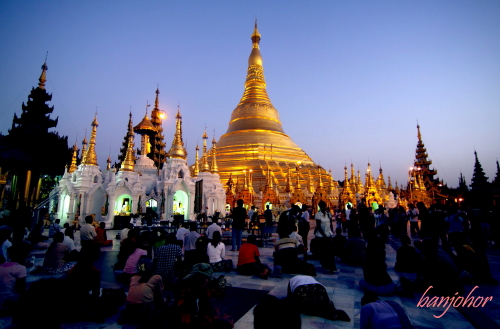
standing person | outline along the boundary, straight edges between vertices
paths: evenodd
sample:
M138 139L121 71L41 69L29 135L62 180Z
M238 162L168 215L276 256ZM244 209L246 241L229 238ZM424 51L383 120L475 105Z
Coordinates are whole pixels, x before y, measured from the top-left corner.
M405 209L401 204L398 208L398 220L400 228L400 236L403 235L408 235L408 215Z
M85 217L85 220L86 224L81 227L80 232L80 238L82 247L86 244L90 244L95 242L95 239L97 235L94 226L92 225L93 221L93 216L89 215Z
M266 226L273 226L273 214L271 209L270 211L270 206L268 205L266 205L266 210L264 211L264 215Z
M420 232L419 237L422 238L429 237L431 236L432 228L431 228L433 223L430 223L429 218L429 212L427 208L423 202L418 202L417 205L418 213L419 213L418 217L420 222Z
M333 237L331 220L329 211L327 213L326 201L325 203L322 199L318 204L320 211L317 212L315 216L317 230L315 234L316 238L318 238L318 255L321 266L329 271L333 273L337 270L335 262L335 257L332 237Z
M255 206L251 206L251 209L248 211L248 215L250 223L253 224L255 222L254 218L257 214L255 210Z
M245 222L247 215L246 209L243 207L244 201L241 199L237 199L237 207L233 208L231 215L232 220L233 218L232 229L232 247L231 251L235 251L239 250L241 246L242 236L242 232L244 228Z
M413 204L409 204L408 216L410 221L410 231L412 236L416 236L420 234L419 227L419 211Z
M351 220L351 216L352 206L349 204L348 203L347 208L345 211L345 217L346 221L344 226L343 228L343 232L346 232L350 227Z
M303 206L302 204L302 214L298 222L298 234L302 237L304 246L307 251L308 249L308 242L307 238L310 228L310 215L308 211L308 206L304 204Z

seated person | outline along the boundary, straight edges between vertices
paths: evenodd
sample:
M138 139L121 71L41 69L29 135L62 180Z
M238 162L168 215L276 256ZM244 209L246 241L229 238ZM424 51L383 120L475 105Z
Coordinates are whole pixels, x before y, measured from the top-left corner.
M436 295L443 296L452 296L456 293L462 295L464 290L463 284L460 278L460 271L450 255L446 252L439 248L437 239L430 238L426 238L422 241L421 248L423 256L422 267L417 271L417 280L410 280L404 277L400 277L403 289L410 291L421 292L425 291L429 286L433 286L431 292Z
M215 222L214 222L209 226L208 227L206 231L206 234L209 240L211 240L213 237L213 233L217 231L222 237L222 230L220 226Z
M405 311L397 302L391 301L380 301L377 295L372 292L366 292L361 300L360 327L362 329L376 329L380 328L395 329L410 329L414 328Z
M350 230L351 237L347 241L344 248L343 253L342 261L350 265L357 266L362 265L366 258L366 245L364 241L360 238L360 234L358 229L352 228Z
M240 274L247 275L257 275L262 278L267 279L269 273L269 269L266 265L262 264L259 257L260 255L259 250L256 244L256 235L251 235L247 237L247 242L242 245L239 252L238 257L237 270Z
M298 275L289 280L287 297L290 298L297 311L303 314L322 317L331 320L351 321L349 317L344 311L335 308L334 303L329 298L325 287L310 276L302 275Z
M173 281L177 277L176 268L177 263L177 270L179 270L179 265L182 260L182 252L181 248L177 243L175 235L171 234L166 236L164 245L159 247L155 249L153 262L154 266L154 274L160 275L164 284L167 285Z
M384 259L386 255L382 255L380 251L375 248L371 248L369 243L367 250L367 257L363 267L363 271L364 279L360 280L359 284L362 289L373 292L379 295L385 296L393 294L396 290L396 286L387 272L387 266Z
M164 304L164 300L162 296L163 286L161 275L154 275L154 269L152 260L146 257L142 257L137 263L137 268L136 275L131 277L129 290L126 301L126 305L120 316L119 324L130 323L142 323L151 324L158 320L160 315L163 311Z
M145 236L141 235L137 241L137 247L133 253L129 256L126 262L125 266L123 270L124 276L124 280L138 273L138 268L137 266L139 261L142 256L147 256L148 254L147 250L149 246L149 242Z
M189 223L187 222L183 222L181 227L180 227L176 233L176 236L177 242L182 249L183 247L184 237L190 232L188 228L189 227Z
M213 271L212 267L208 264L204 263L198 263L193 266L188 274L180 281L178 286L179 290L175 298L175 307L173 312L176 316L175 322L173 328L210 328L213 321L214 310L211 305L211 291L209 285Z
M332 238L335 256L342 258L343 251L346 243L347 243L347 239L346 237L342 235L342 228L337 226L336 231L336 235Z
M104 222L100 222L99 227L98 227L95 229L96 233L95 242L100 246L107 246L112 244L113 242L112 240L108 240L106 230L105 231L106 223Z
M154 241L153 242L153 246L155 250L161 246L165 245L165 244L167 233L162 227L154 227L153 230L153 237Z
M208 244L207 249L207 256L208 254L210 264L213 268L214 272L218 272L222 271L229 272L233 269L233 264L231 259L224 260L225 254L225 245L221 241L221 236L219 231L214 231L212 238Z
M30 232L27 239L31 242L32 248L33 249L43 250L48 248L49 244L45 242L48 238L48 237L43 235L44 228L43 227L43 223L40 222L36 224L35 225Z
M198 263L199 253L197 249L197 241L200 235L197 231L197 222L191 222L189 226L190 232L184 236L184 244L183 242L184 250L184 264L186 268L189 268L195 264ZM202 251L206 254L206 250Z
M51 226L50 224L49 231L49 238L53 238L53 235L58 232L60 232L61 228L60 223L60 219L55 219L55 221Z
M96 303L99 302L101 274L101 270L97 269L93 264L98 260L100 253L100 248L95 244L88 244L83 246L79 254L79 260L68 273L64 280L69 291L71 291L71 305L72 309L71 316L72 321L82 321L103 322L107 311L110 307L96 307Z
M290 229L284 228L281 233L280 238L275 244L274 261L274 265L280 265L285 273L301 273L314 276L316 275L316 273L313 265L308 263L305 261L298 258L298 248L299 244L297 240L288 237L291 233Z
M54 233L53 241L47 250L43 264L43 272L49 274L58 274L63 273L69 271L74 264L72 263L66 263L65 260L69 252L69 249L67 245L63 244L64 236L61 232Z
M403 235L400 239L402 245L398 248L395 266L395 270L400 272L404 272L415 273L421 265L422 258L420 254L415 247L411 246L411 238L407 235Z
M133 224L129 222L130 223L125 224L125 226L120 232L120 243L122 243L127 237L128 239L128 233L132 228L133 230L134 225Z
M114 266L114 270L123 270L127 261L128 257L136 250L137 244L137 239L140 233L140 228L135 228L130 230L129 230L127 238L121 242L120 246L120 250L117 256L118 262Z
M73 229L69 228L65 230L64 231L64 237L63 244L67 245L68 247L69 254L66 258L65 260L68 261L76 261L78 257L78 252L75 247L74 238L74 234Z
M0 309L11 309L13 305L17 302L21 293L25 291L26 287L26 269L24 263L30 252L31 248L29 244L24 242L20 245L10 249L11 262L5 262L0 265Z

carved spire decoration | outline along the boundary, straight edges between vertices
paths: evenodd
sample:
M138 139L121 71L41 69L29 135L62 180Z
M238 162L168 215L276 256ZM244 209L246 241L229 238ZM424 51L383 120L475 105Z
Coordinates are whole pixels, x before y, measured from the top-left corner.
M85 153L84 157L82 161L82 164L87 165L97 166L97 158L95 150L96 139L96 135L98 124L97 117L97 113L96 113L93 121L91 125L92 125L92 130L89 144L88 149Z
M173 158L186 159L186 150L185 150L183 141L182 136L182 117L180 113L180 107L178 107L178 109L176 117L176 129L173 142L169 152L168 151L168 156L169 158Z
M212 155L211 172L214 173L218 173L218 168L216 160L216 144L215 135L212 141L212 146L213 144L212 151Z
M156 129L156 133L152 137L152 146L151 151L148 155L154 162L158 169L162 168L167 156L165 149L165 145L163 133L162 121L166 119L166 115L164 111L160 110L159 103L159 96L160 92L158 87L156 90L156 95L154 107L151 113L151 122Z
M193 176L195 177L198 176L200 170L199 165L199 147L197 144L196 148L195 161L193 172Z
M71 164L68 170L68 173L70 173L74 172L77 168L77 156L78 148L75 140L75 145L74 143L73 148L72 159Z
M42 72L39 78L39 81L38 88L43 89L45 89L45 83L47 79L46 78L46 71L48 70L48 66L46 65L47 57L47 55L44 63L41 68L42 70Z
M122 171L126 171L133 172L134 170L135 164L134 159L135 161L134 150L134 135L133 133L128 135L128 140L126 154L123 162L122 162L119 170Z
M201 171L204 172L209 172L210 170L208 162L207 153L207 144L208 136L206 132L206 127L204 133L202 137L203 141L203 145L202 162L202 166Z

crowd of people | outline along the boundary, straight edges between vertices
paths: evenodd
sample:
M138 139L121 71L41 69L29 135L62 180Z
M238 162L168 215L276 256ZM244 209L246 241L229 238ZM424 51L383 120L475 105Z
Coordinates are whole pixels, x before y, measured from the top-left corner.
M288 310L338 321L350 321L349 314L335 307L322 284L315 279L317 269L310 260L318 260L325 273L338 274L337 261L363 269L363 275L358 287L365 292L361 305L361 328L380 328L390 324L392 328L411 328L411 321L398 303L378 300L378 296L393 296L412 297L414 292L422 292L430 286L434 287L433 293L442 296L450 296L464 291L464 284L498 284L491 274L486 253L488 242L495 240L480 213L464 213L454 204L446 206L435 204L428 209L420 202L405 209L402 205L388 210L381 206L374 211L362 202L355 208L349 206L339 211L328 209L325 201L320 201L312 223L311 209L306 205L295 205L280 213L276 228L277 238L274 244L273 264L261 263L257 236L249 234L243 242L243 230L247 221L258 221L258 212L253 206L248 212L241 199L231 211L232 250L227 251L222 239L222 229L215 221L200 235L198 222L184 222L177 232L168 234L162 227L145 228L128 225L119 232L119 249L114 270L119 282L123 283L129 293L101 293L101 270L94 265L100 256L100 248L112 244L114 240L108 240L104 223L95 224L92 216L87 216L79 232L81 249L76 248L74 238L75 230L66 223L62 228L58 219L51 223L46 236L43 222L36 223L21 239L14 239L15 225L0 225L0 312L12 315L13 328L24 328L37 318L22 316L27 307L50 294L62 293L55 303L61 305L71 298L73 310L53 321L55 328L65 321L103 321L112 303L115 310L124 305L118 323L140 323L159 326L169 324L181 328L233 328L230 317L218 314L211 304L213 297L223 297L225 289L231 284L223 274L235 271L240 275L254 275L259 278L280 277L285 273L295 275L289 280L287 296L281 299L268 295L254 308L255 328L277 327L270 318L271 314L283 322ZM395 269L402 276L395 283L388 273L385 248L390 239L399 240ZM27 289L26 279L31 265L31 274L57 275L58 279L48 279L45 285L35 282ZM34 266L33 250L46 250L42 266ZM267 208L263 214L265 227L274 225L266 216ZM237 253L237 263L233 264L228 252ZM34 312L44 313L47 306L39 306ZM308 241L308 234L314 225L314 238ZM416 273L411 280L405 277L405 273ZM300 327L300 318L289 326Z

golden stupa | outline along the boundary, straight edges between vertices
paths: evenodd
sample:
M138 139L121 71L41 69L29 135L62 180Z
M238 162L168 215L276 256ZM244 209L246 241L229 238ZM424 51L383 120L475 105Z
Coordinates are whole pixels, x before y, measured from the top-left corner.
M252 48L248 63L248 67L243 96L237 106L232 113L226 134L222 135L217 143L216 154L219 174L223 183L227 183L231 175L235 185L244 186L248 184L249 193L258 193L271 183L278 187L279 192L294 192L286 191L288 182L294 182L288 189L294 189L293 185L311 188L313 193L321 178L326 186L330 185L331 176L321 167L316 165L308 155L284 132L278 111L274 107L267 93L262 58L259 45L261 38L255 22L254 32L251 36ZM212 159L214 148L208 151L207 156Z

